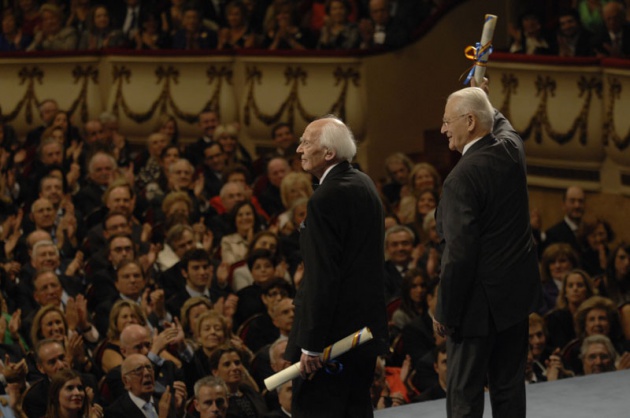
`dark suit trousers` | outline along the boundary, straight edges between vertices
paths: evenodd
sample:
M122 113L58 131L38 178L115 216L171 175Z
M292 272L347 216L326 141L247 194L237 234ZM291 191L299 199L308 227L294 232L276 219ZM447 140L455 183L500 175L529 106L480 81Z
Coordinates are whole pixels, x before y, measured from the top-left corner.
M330 374L321 368L311 379L303 379L299 377L293 381L292 418L356 418L373 417L373 409L370 394L370 389L373 379L376 357L372 355L368 355L351 351L345 355L341 356L340 361L343 365L343 371L337 374Z
M524 418L526 414L525 381L525 369L528 346L528 318L501 332L497 332L491 324L490 335L485 337L447 338L447 348L448 374L447 381L447 414L448 418L471 417L482 417L484 406L484 383L488 380L493 417L498 418Z

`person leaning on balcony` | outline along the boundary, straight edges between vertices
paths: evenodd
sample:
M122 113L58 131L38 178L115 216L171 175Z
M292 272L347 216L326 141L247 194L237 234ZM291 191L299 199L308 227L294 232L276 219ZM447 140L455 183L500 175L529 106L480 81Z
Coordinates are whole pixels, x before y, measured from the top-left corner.
M578 13L575 9L565 9L558 14L558 28L556 37L557 47L555 54L561 57L588 56L594 55L592 44L592 33L583 28Z
M370 0L369 5L369 9L370 19L364 19L359 24L359 30L361 35L362 41L360 45L361 49L376 47L396 48L401 46L407 42L409 37L408 30L390 15L390 2L387 0Z
M62 16L60 9L57 6L49 4L45 4L40 7L40 11L42 18L41 28L35 34L34 39L27 51L60 51L75 50L78 38L76 30L72 27L63 27Z
M217 32L204 28L201 18L201 14L197 8L187 6L183 10L182 25L183 29L179 30L172 38L172 49L189 50L212 49L217 48Z
M610 2L604 6L603 10L604 28L596 33L594 39L594 44L595 54L599 57L615 57L620 58L630 56L630 24L626 20L626 12L625 7L622 3L614 2Z

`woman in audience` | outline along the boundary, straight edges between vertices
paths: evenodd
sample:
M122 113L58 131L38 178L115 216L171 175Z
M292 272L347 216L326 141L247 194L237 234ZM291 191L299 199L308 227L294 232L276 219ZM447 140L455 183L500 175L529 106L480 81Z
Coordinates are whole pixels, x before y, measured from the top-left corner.
M66 26L73 27L76 29L77 33L82 33L86 30L90 20L89 16L91 11L90 6L90 0L71 0L70 9L70 13L66 22Z
M0 35L0 51L4 52L15 51L25 51L32 41L32 36L25 34L22 29L18 26L17 19L12 10L8 9L2 13L2 32Z
M230 213L232 224L233 233L225 236L221 240L221 257L224 263L233 264L244 259L254 235L261 230L261 223L256 213L254 206L249 202L243 202L236 205Z
M563 347L570 341L576 338L574 323L575 315L580 305L587 299L595 294L595 290L591 278L585 271L578 269L573 269L564 276L556 304L556 308L547 314L545 318L549 333L548 342L548 346L553 349Z
M442 185L441 177L435 167L428 163L418 163L413 166L409 175L408 193L411 194L426 189L432 189L439 193Z
M248 151L238 142L238 130L236 126L232 124L220 125L216 127L213 137L220 143L226 156L226 165L229 166L239 165L244 166L251 174L252 170L252 158Z
M168 114L164 114L159 117L157 122L154 128L154 132L158 132L163 134L167 136L169 144L179 145L179 127L176 118L172 115ZM180 149L183 153L184 149L183 144L181 149Z
M425 241L426 237L424 233L424 220L427 214L436 208L439 197L437 193L434 189L425 189L420 191L414 196L408 196L402 199L399 210L399 217L404 222L413 230L416 236L416 245L421 242Z
M120 46L125 42L124 35L121 30L114 29L111 23L108 9L103 5L98 5L91 9L88 19L87 29L82 32L78 47L81 50L94 50L106 48L112 48Z
M196 333L198 321L202 314L211 310L212 309L212 305L208 298L199 296L200 297L192 297L186 300L186 302L181 306L180 317L181 325L188 342L194 350L199 348L197 341L197 335Z
M583 219L578 231L577 237L582 249L580 258L582 268L593 277L603 274L606 268L607 260L609 252L608 244L615 240L615 236L608 222L602 219Z
M270 251L274 257L280 257L279 250L279 244L278 237L272 231L261 231L254 236L248 248L247 256L244 259L241 265L234 269L232 281L232 288L235 293L250 285L254 282L250 269L245 261L253 251L262 249ZM275 271L275 277L284 277L287 281L291 281L289 276L286 268L286 264L281 262L278 265Z
M135 181L135 185L138 190L142 190L149 184L157 181L162 171L160 164L160 157L163 150L168 144L168 139L166 135L159 133L153 133L148 136L146 143L149 157L143 167L141 167Z
M621 322L625 339L630 341L630 244L621 243L611 252L607 263L606 274L603 281L600 285L601 292L611 298L617 304L621 318Z
M250 48L254 46L256 40L255 36L250 30L247 24L249 19L248 15L248 11L244 3L239 0L233 0L226 5L225 9L226 21L229 26L219 30L218 37L218 49L233 49Z
M266 49L273 50L303 50L312 46L312 42L309 38L308 34L300 29L295 22L295 7L291 1L284 1L274 5L274 17L261 46Z
M308 174L301 172L289 172L283 179L280 186L280 192L282 203L287 210L279 215L277 222L279 231L284 235L288 235L293 229L294 225L290 221L290 209L296 200L302 198L309 198L313 193L312 181Z
M171 0L167 2L167 5L161 14L161 28L162 32L166 34L170 37L174 36L176 32L183 28L182 24L184 0Z
M37 28L41 27L42 21L42 16L39 9L39 6L36 0L21 0L16 2L17 6L17 16L23 34L32 38L35 34Z
M331 0L327 2L325 9L326 13L325 22L321 29L319 40L316 48L325 50L336 49L351 49L358 48L360 43L360 36L357 24L349 22L348 17L351 11L351 3L347 0Z
M42 18L41 25L41 29L35 33L33 43L26 49L29 51L67 51L76 49L78 39L78 35L76 31L73 27L64 27L62 20L62 12L57 6L50 4L45 4L41 6L40 11Z
M236 348L229 346L221 346L214 351L210 358L210 365L213 375L219 377L226 383L230 397L230 402L228 408L228 414L244 418L258 418L267 413L267 407L263 398L260 394L256 385L244 366L244 360L239 352Z
M407 271L404 276L401 287L401 303L398 309L392 314L392 323L399 331L413 319L419 316L426 315L427 308L426 303L426 283L428 279L426 272L421 269L415 268Z
M139 50L155 50L167 48L170 48L171 42L171 38L169 34L160 30L160 17L154 13L148 13L146 17L143 21L140 29L135 36L135 47Z
M52 378L48 395L49 404L46 413L45 418L99 418L103 416L103 408L99 405L90 405L91 400L86 391L86 387L83 382L81 375L72 369L65 369L57 372Z
M550 244L542 254L541 261L541 278L543 289L544 302L539 312L541 314L545 314L555 307L563 277L571 270L579 267L578 255L569 244L562 243Z
M105 374L110 370L118 365L122 364L123 358L120 348L120 335L125 326L132 324L139 324L145 326L147 322L143 312L139 305L133 301L125 300L119 300L113 306L109 316L109 325L107 333L107 341L103 344L106 344L101 359L101 368Z

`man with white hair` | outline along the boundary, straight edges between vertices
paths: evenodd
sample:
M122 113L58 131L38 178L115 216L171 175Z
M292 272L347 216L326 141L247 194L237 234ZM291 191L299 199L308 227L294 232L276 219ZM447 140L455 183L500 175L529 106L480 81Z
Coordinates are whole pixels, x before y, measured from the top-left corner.
M98 151L89 160L87 167L87 180L78 193L74 196L73 201L74 205L78 209L86 216L90 215L93 211L99 208L103 205L102 198L103 194L109 185L114 179L117 168L117 163L113 156L103 151Z
M308 202L308 216L300 232L300 243L305 272L295 300L295 316L285 355L290 362L300 362L301 377L293 382L292 414L296 417L349 416L369 417L373 415L370 393L376 357L387 350L387 322L383 292L384 280L384 228L382 204L372 180L366 175L353 168L350 163L356 152L356 145L350 130L343 122L331 115L308 124L297 151L301 156L302 168L318 179L320 184ZM343 365L343 373L333 374L333 365L326 365L328 372L320 370L324 365L320 356L326 347L366 326L371 329L375 339L341 356L338 361Z
M487 378L494 417L525 417L525 368L528 346L528 314L537 310L542 298L536 250L530 225L525 156L523 142L503 115L493 109L487 95L487 82L482 88L472 87L454 92L447 101L440 131L447 136L450 150L461 152L463 156L444 182L441 200L437 210L437 226L444 248L441 264L440 287L433 326L440 335L446 335L448 360L447 409L449 417L482 417L484 407L484 385Z

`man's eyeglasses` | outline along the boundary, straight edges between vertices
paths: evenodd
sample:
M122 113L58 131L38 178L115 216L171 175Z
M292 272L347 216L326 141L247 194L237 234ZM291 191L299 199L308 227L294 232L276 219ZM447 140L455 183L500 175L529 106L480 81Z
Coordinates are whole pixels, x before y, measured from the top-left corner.
M153 370L153 366L149 364L145 364L147 365L142 365L137 367L134 369L127 372L126 375L142 376L143 375L145 370L151 372L152 374Z
M442 125L448 127L449 125L450 124L456 120L459 119L464 116L466 116L469 114L464 114L457 116L449 120L445 119L442 120Z

